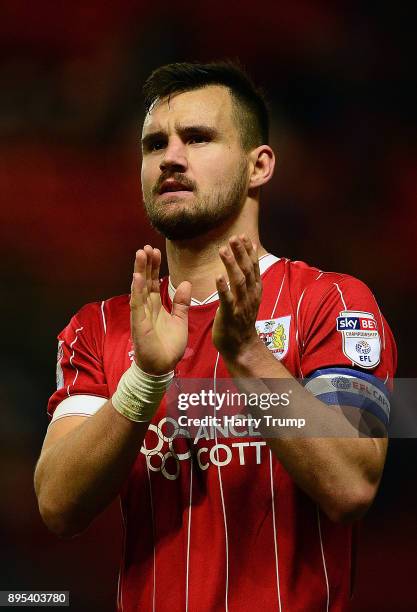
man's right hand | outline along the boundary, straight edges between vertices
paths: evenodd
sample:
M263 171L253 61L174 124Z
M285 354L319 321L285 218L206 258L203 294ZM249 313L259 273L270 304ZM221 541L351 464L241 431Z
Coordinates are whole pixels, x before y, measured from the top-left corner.
M133 422L114 409L111 400L103 400L103 406L91 417L81 416L69 416L58 419L49 426L35 474L35 488L42 517L49 529L60 536L72 536L83 531L91 521L119 493L135 462L149 426L149 422ZM148 245L136 254L131 300L131 328L137 364L148 374L163 374L172 370L184 354L188 337L188 311L191 299L191 285L187 282L181 283L174 297L172 312L168 313L161 304L159 284L160 251ZM81 460L88 455L88 461Z
M131 317L131 330L135 353L135 361L143 371L155 375L163 374L173 370L184 354L188 338L188 312L191 300L191 284L187 281L182 282L178 287L174 296L171 314L166 311L161 302L159 284L159 275L161 256L160 250L147 245L142 249L138 250L136 254L130 301Z

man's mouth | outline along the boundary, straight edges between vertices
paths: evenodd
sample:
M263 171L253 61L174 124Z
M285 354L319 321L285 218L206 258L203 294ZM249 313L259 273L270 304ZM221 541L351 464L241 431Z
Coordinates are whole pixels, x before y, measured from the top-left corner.
M180 192L192 192L193 190L192 188L178 181L174 180L167 180L162 183L158 193L161 195L165 193Z

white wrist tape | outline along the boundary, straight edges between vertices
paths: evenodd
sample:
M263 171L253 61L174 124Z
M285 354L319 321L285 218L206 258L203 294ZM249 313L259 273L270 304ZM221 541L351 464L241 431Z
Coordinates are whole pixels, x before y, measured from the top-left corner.
M113 395L111 400L114 407L120 414L133 421L138 422L145 422L151 420L174 376L174 370L162 375L151 375L141 370L133 360L130 368L123 374L119 381L117 389Z

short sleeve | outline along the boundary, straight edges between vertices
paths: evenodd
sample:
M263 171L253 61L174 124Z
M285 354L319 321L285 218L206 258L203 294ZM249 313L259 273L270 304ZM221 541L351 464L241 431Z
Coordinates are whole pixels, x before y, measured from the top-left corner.
M338 275L329 275L320 282L311 286L306 289L300 313L299 328L302 332L299 336L302 374L306 381L305 388L325 404L355 407L373 414L385 426L389 424L390 410L389 391L392 391L394 374L396 369L396 348L392 333L382 315L374 296L366 285L353 277Z
M381 312L373 294L364 283L350 276L340 275L329 275L306 289L301 305L299 318L301 366L303 376L307 377L317 370L337 366L357 369L383 380L390 388L396 368L397 359L395 342L391 331Z
M103 354L104 330L100 303L92 303L86 305L72 318L70 322L58 336L58 347L56 376L57 380L57 389L50 398L48 404L48 416L54 419L75 414L87 416L94 413L105 401L110 396L103 367Z

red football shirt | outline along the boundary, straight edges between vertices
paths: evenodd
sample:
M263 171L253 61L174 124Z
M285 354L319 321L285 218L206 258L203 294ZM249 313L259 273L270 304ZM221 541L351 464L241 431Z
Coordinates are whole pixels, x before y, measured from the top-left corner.
M121 494L125 538L119 585L118 610L134 612L185 610L204 612L220 611L241 612L256 609L297 611L344 610L350 594L352 527L332 523L303 491L299 489L259 435L242 438L218 438L215 428L202 429L194 439L175 438L179 426L167 415L164 401L152 420L143 445ZM370 290L361 281L343 274L322 272L303 263L266 255L260 260L264 291L256 329L268 347L295 377L309 379L307 388L325 403L334 403L335 393L342 392L344 404L369 409L386 423L388 415L387 402L369 400L369 389L382 388L391 381L397 364L394 340ZM121 375L129 367L133 354L130 333L129 295L83 306L59 336L57 390L49 401L48 412L54 420L73 414L92 415L114 393ZM203 303L191 305L189 316L189 342L184 356L176 369L177 378L226 378L230 375L211 341L211 327L219 303L215 293ZM160 282L163 306L170 312L172 292L168 279Z

